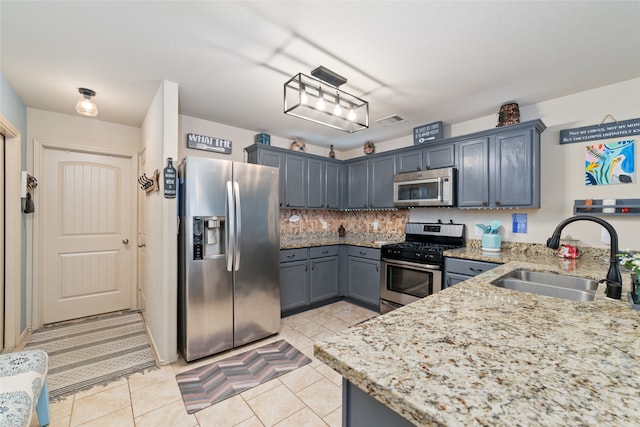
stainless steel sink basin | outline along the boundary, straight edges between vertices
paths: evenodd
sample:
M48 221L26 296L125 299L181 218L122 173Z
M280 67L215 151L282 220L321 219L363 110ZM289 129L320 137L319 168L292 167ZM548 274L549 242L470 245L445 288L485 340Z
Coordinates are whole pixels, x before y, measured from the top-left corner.
M496 280L490 283L496 286L509 289L576 301L593 301L598 286L598 282L594 280L573 276L568 276L545 272L538 272L521 269L512 271L511 273Z

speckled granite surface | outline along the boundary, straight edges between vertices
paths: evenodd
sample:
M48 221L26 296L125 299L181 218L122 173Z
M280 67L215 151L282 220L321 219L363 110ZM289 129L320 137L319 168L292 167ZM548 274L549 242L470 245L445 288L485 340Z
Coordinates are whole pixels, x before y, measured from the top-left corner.
M339 237L337 233L329 232L325 233L300 233L284 234L280 236L280 249L291 249L342 244L367 247L378 248L387 243L404 241L404 235L396 235L377 233L347 233L345 237Z
M609 300L604 295L604 284L600 285L594 302L574 302L494 287L489 282L517 268L563 272L554 256L543 255L536 263L512 261L448 289L316 343L314 355L355 385L418 426L637 426L640 418L640 311L633 311L626 300ZM596 259L592 262L583 259L573 274L595 278L604 278L607 266ZM629 289L629 273L623 275L623 296ZM474 253L461 253L473 257Z

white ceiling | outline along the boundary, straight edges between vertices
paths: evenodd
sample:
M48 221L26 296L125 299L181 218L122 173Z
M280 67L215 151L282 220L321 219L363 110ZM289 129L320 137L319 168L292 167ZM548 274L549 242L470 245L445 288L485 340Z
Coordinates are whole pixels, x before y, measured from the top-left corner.
M501 105L512 100L524 106L640 76L640 1L492 1L252 1L0 1L1 72L27 106L72 115L80 86L94 89L100 113L97 119L139 127L162 79L179 83L180 114L288 138L299 137L314 144L342 149L409 135L416 126L435 121L455 123L496 113ZM320 64L349 79L341 89L370 101L370 129L349 134L283 114L283 83L299 71L307 74ZM375 120L394 114L404 117L406 121L386 128Z

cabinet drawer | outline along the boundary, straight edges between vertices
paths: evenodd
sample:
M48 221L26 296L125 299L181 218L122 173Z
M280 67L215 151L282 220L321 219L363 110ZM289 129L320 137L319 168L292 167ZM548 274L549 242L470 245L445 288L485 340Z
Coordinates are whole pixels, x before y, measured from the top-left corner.
M447 257L445 260L445 269L447 273L453 273L462 274L468 276L473 276L477 275L501 265L502 264L496 263L467 260Z
M330 246L312 247L310 249L310 258L316 258L332 256L338 256L338 246L332 245L334 246Z
M308 249L306 248L300 248L298 249L289 249L280 251L280 262L284 262L297 261L307 259Z
M348 246L348 255L351 256L359 257L376 260L380 260L380 250L376 248L371 248L356 246Z

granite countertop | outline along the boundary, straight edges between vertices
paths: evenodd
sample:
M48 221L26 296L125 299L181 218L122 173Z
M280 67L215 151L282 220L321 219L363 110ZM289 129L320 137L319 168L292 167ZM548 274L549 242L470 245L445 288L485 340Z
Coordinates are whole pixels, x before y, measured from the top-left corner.
M623 274L623 300L609 300L604 295L604 283L599 286L594 302L575 302L493 287L489 282L517 268L563 272L562 266L547 256L546 262L534 263L511 261L438 293L349 329L315 344L315 356L362 390L418 426L507 426L526 425L555 426L568 425L627 426L637 425L640 413L640 312L631 309L625 297L630 287L629 274ZM585 259L576 270L576 275L595 278L605 277L607 265L596 260L591 263Z
M320 233L302 233L291 235L282 235L280 239L280 249L292 249L333 245L349 245L375 248L379 248L384 244L404 241L404 235L399 236L383 234L363 233L349 233L344 237L338 237L337 234L328 233L324 234Z

